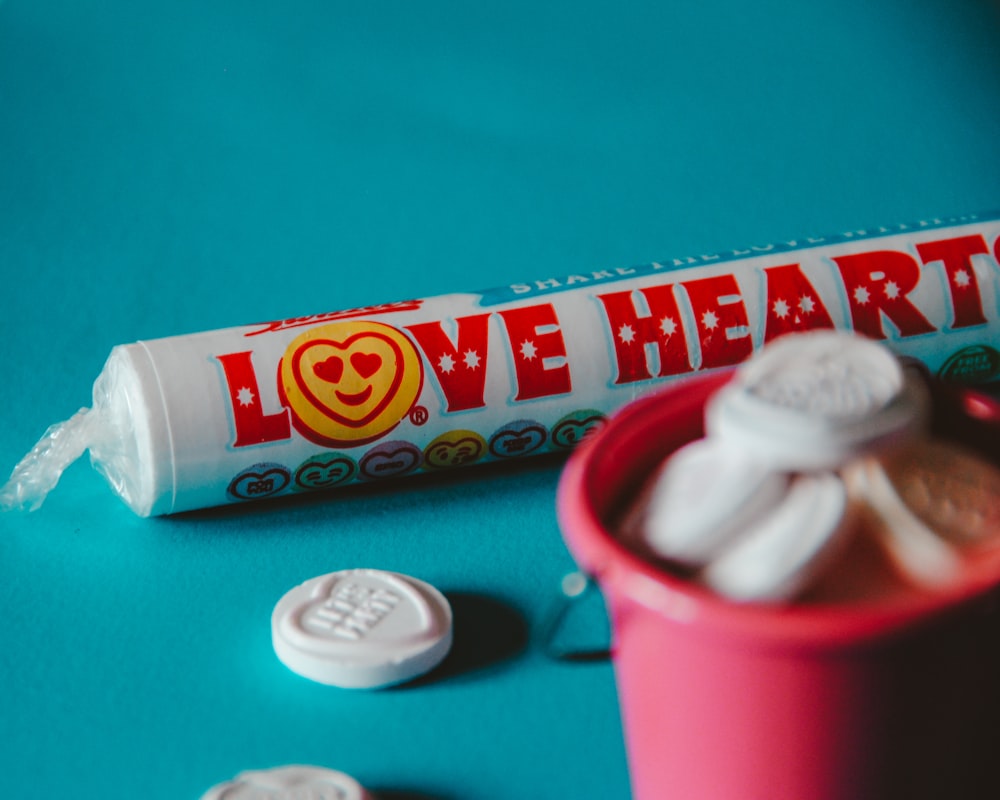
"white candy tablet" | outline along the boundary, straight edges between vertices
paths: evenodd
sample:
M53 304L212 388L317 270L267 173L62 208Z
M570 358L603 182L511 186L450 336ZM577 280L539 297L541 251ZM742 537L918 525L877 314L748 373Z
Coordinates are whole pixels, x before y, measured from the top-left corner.
M371 795L353 778L341 772L318 767L293 765L266 770L242 772L233 780L215 786L202 796L201 800L306 800L372 800Z
M728 446L724 440L710 438L695 441L676 451L666 462L653 482L643 524L645 540L650 548L663 557L693 566L704 564L733 538L783 497L788 487L788 475L771 471L748 451Z
M854 462L845 471L845 477L852 492L864 500L874 512L880 523L877 531L881 544L898 570L914 583L931 588L947 584L958 576L961 566L960 558L956 550L926 525L902 500L880 461L872 456Z
M355 569L336 572L314 578L289 591L277 604L272 615L272 642L278 658L294 672L317 682L347 688L375 688L405 682L429 671L444 659L452 643L452 615L449 603L439 591L425 582L396 573L370 569Z
M706 410L706 427L710 435L718 436L749 450L776 467L790 470L835 468L860 452L901 441L924 424L928 403L926 387L917 375L906 372L888 349L873 341L846 331L814 331L775 340L738 369L734 379L711 399Z
M965 447L944 439L924 438L894 457L880 459L879 463L893 489L903 503L929 528L946 541L961 548L1000 545L1000 467Z
M740 601L776 601L793 597L826 564L849 529L846 519L847 493L844 484L835 473L802 474L795 478L783 500L768 514L746 529L735 543L702 571L703 582L721 595Z

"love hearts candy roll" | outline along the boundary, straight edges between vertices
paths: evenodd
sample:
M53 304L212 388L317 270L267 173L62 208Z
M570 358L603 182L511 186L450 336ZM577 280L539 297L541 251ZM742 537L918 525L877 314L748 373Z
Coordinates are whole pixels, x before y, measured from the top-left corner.
M154 515L569 449L623 403L666 381L735 365L779 335L820 328L850 329L880 341L948 379L985 383L1000 377L1000 214L985 214L849 232L624 268L591 271L512 285L476 294L455 294L116 346L94 386L92 407L51 428L18 466L0 495L3 507L38 507L64 468L89 448L94 464L137 515Z

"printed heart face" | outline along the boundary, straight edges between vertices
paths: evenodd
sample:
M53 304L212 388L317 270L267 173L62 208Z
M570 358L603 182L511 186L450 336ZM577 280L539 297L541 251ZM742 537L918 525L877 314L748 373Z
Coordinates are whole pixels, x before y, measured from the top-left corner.
M375 479L394 477L410 472L418 467L422 458L420 450L410 443L404 442L386 442L371 450L362 458L359 466L362 474L366 477Z
M321 444L363 443L379 437L399 423L416 401L422 385L422 368L419 356L409 339L398 330L385 324L365 321L351 321L328 324L309 330L291 343L280 366L280 389L283 399L292 412L296 428L307 437Z
M536 422L523 420L510 423L499 430L490 438L489 449L494 456L501 457L515 457L525 455L539 448L545 441L547 434L546 429Z
M382 364L382 357L377 353L367 353L358 351L350 354L350 364L354 371L364 379L369 379L378 372ZM313 369L317 377L324 381L331 383L340 383L344 376L345 365L341 356L333 355L315 364Z
M424 454L425 466L430 467L438 467L442 468L471 463L477 460L484 454L486 447L485 440L475 432L469 431L453 431L436 438L426 449Z
M553 428L551 434L552 447L560 449L572 448L581 442L584 438L597 430L603 425L605 418L601 412L588 410L582 410L568 415L560 420Z
M254 464L236 476L230 483L228 487L228 493L233 497L244 500L262 498L275 494L283 490L288 484L290 480L289 471L280 464Z
M354 476L357 470L357 466L353 459L345 455L337 454L332 454L328 456L316 456L300 465L295 474L295 486L301 489L323 489L347 482Z
M343 341L331 339L315 339L305 343L292 355L292 365L296 380L308 400L323 413L344 425L362 426L378 415L391 401L397 392L402 379L401 373L392 367L403 359L399 344L389 337L377 332L352 334ZM383 375L381 368L384 362L388 366Z

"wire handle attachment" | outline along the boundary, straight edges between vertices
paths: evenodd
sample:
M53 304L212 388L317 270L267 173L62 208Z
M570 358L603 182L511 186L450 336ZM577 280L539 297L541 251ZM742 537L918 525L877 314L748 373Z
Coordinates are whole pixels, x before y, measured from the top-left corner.
M568 615L588 595L597 588L596 581L587 572L575 571L564 576L560 583L560 592L556 602L542 628L540 637L542 650L552 660L565 663L589 663L608 660L614 654L610 645L587 647L568 646L560 643L560 632Z

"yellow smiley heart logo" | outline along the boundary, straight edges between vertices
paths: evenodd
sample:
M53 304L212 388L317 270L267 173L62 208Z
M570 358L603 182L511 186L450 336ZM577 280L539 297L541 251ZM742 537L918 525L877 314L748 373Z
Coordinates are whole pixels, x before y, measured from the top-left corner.
M411 341L398 330L382 323L363 321L344 321L312 328L292 341L279 365L279 388L283 401L292 413L293 424L300 433L316 443L327 445L362 444L379 438L396 426L409 412L419 396L423 380L421 359Z

